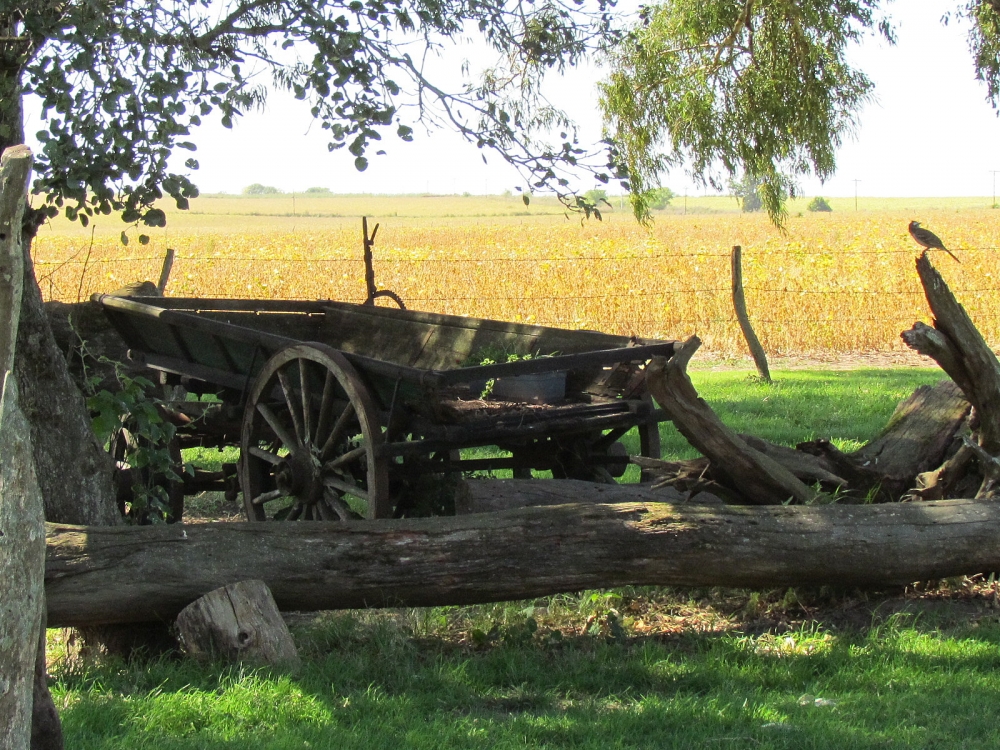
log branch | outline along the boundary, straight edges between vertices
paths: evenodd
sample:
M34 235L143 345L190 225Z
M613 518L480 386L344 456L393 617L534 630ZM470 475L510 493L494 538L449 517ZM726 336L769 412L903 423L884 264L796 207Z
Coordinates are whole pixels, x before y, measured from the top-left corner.
M688 442L711 461L714 475L719 482L743 496L750 504L778 504L792 500L799 503L812 502L817 493L798 479L788 470L766 455L752 448L733 431L726 426L697 393L686 372L687 363L702 343L695 335L676 348L670 360L655 358L646 369L647 386L654 399L665 411Z

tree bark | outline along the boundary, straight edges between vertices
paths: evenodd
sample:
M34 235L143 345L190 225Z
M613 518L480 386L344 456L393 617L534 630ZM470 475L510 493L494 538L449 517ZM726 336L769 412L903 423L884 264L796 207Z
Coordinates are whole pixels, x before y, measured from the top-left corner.
M40 644L44 642L42 620L45 605L44 600L43 573L45 564L45 532L41 497L36 479L26 421L18 408L16 382L9 376L4 379L3 394L0 403L0 747L13 750L28 749L31 735L35 673Z
M27 185L31 175L32 154L25 145L6 149L0 159L0 393L0 569L0 748L28 748L34 736L32 718L55 712L45 684L44 563L45 552L43 506L35 470L28 427L18 402L18 389L11 372L15 356L19 313L22 294L22 218L25 207ZM57 743L45 747L61 747L61 734ZM41 662L41 675L36 671Z
M666 412L679 431L696 449L710 460L714 476L720 483L743 496L749 504L779 504L791 499L800 503L811 502L817 493L797 478L786 468L768 456L752 448L734 432L728 428L698 395L686 372L686 366L702 342L694 335L677 348L670 359L655 358L646 370L647 387L655 400Z
M70 376L64 355L56 344L48 323L30 259L30 239L24 243L24 290L21 308L14 373L18 383L22 407L29 422L37 473L44 498L46 519L57 522L93 525L114 525L121 522L113 488L111 459L94 435L83 397Z
M746 587L819 585L875 587L1000 569L1000 504L966 500L859 506L677 506L656 502L657 491L647 490L649 501L614 504L575 504L453 517L351 522L225 523L128 528L49 526L46 586L51 626L173 619L181 609L210 590L251 577L265 581L281 610L447 605L519 599L587 589L627 585L712 585ZM557 480L582 497L593 490L591 483Z
M250 580L231 584L207 593L181 611L176 622L181 641L188 655L200 659L215 657L248 664L270 665L296 669L302 664L288 629L277 608L274 598L264 582L259 580Z
M962 305L958 302L925 252L918 259L916 265L934 320L934 328L919 322L900 335L908 346L934 359L957 384L976 411L976 428L981 446L992 456L1000 455L1000 363L973 323Z

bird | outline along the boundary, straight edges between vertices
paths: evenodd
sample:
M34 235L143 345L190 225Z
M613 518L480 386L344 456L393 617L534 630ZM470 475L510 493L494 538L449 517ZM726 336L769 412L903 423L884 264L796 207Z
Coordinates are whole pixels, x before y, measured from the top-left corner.
M921 246L926 250L935 249L939 249L945 251L960 264L960 260L949 250L944 246L940 238L931 231L920 226L920 222L915 221L911 221L908 227L911 237Z

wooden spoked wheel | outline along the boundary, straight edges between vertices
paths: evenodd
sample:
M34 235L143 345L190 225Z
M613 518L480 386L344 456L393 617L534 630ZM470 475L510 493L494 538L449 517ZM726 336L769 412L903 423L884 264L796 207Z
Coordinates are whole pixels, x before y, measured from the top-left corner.
M375 403L353 365L339 352L323 344L309 343L289 346L275 354L259 373L249 393L242 424L240 478L248 518L252 521L277 520L348 520L354 518L386 518L392 516L387 460L377 452L384 438Z

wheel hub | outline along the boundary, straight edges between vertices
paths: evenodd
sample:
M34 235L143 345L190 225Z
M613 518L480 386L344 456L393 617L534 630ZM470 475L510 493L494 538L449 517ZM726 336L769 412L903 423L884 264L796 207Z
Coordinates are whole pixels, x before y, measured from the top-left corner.
M303 503L314 503L322 496L323 488L320 464L317 458L307 448L296 451L286 458L276 467L274 475L278 489L287 494L295 497Z

